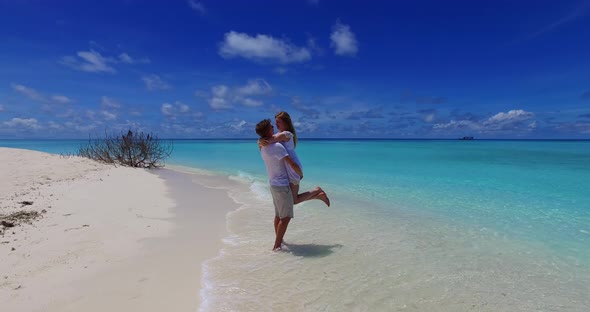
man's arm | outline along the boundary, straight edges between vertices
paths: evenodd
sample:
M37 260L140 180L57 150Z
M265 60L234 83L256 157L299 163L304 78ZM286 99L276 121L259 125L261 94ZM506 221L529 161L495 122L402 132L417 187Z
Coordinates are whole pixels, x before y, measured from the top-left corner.
M281 142L286 142L290 140L292 136L292 134L291 133L287 131L283 131L275 134L272 137L268 138L262 138L258 140L258 144L259 148L266 146L272 143Z
M284 159L291 168L292 168L302 179L303 175L301 168L289 157L291 156L285 156Z

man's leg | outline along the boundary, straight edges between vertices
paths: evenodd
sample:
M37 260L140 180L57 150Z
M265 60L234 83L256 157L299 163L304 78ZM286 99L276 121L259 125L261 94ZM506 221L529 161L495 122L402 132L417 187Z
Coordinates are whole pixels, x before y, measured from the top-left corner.
M275 243L273 249L273 251L277 250L281 245L282 241L287 229L289 222L291 218L290 217L286 217L284 218L279 220L276 235Z
M275 235L277 234L279 222L280 220L278 216L275 216L274 221L274 225Z
M281 245L284 236L289 222L293 215L293 199L291 190L289 186L271 186L271 190L273 197L273 203L275 207L275 216L279 216L274 219L276 231L275 232L275 243L273 247L273 251L279 249Z
M278 227L280 220L278 216L275 216L274 221L275 237L278 231ZM281 245L282 244L286 243L283 241L285 240L281 241Z

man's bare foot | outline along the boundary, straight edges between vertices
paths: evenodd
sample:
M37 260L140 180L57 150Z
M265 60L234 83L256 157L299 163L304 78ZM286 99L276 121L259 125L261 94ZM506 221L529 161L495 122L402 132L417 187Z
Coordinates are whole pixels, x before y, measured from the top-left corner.
M327 195L324 191L323 191L318 194L317 198L322 201L329 207L330 207L330 201Z
M276 252L283 250L282 249L279 245L279 247L272 248L274 249L271 251Z

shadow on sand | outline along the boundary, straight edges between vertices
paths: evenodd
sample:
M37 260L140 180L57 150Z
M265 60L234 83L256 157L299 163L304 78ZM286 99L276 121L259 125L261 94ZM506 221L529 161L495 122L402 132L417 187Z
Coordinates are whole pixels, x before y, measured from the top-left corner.
M344 245L339 244L329 245L307 244L303 244L283 243L288 248L288 252L289 252L296 256L309 257L325 257L333 253L333 248L340 248Z

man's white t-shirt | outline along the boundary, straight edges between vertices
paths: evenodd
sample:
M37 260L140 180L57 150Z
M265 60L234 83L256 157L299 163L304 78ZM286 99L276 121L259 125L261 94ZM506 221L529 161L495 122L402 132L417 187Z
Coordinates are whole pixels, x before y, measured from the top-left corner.
M261 148L261 155L264 161L269 179L270 185L277 186L289 186L289 181L288 174L286 168L287 164L284 162L283 158L289 155L285 148L279 143L273 143Z

